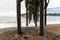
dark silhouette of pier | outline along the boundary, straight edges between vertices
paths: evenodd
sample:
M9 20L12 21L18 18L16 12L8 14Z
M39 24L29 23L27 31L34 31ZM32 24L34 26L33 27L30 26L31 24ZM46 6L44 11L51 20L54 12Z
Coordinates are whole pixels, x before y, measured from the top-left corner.
M32 0L34 1L25 0L26 13L26 26L28 26L28 23L31 21L32 17L31 17L33 14L33 20L35 24L36 27L37 25L38 11L40 16L39 18L40 18L39 22L40 20L40 35L42 36L44 33L44 23L46 27L46 19L47 17L46 18L47 8L49 2L49 0L47 4L47 0ZM22 34L21 27L21 2L24 0L17 0L17 24L18 34ZM45 13L45 17L43 17L44 15ZM45 21L43 21L44 19ZM44 7L44 5L45 5L45 6ZM44 10L45 10L45 11L44 12Z

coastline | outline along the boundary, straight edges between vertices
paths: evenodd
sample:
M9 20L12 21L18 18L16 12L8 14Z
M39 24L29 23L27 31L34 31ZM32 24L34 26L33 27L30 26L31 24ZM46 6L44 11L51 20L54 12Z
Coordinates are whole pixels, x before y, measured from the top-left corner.
M10 17L6 16L8 17L0 17L1 18L0 23L0 29L13 27L17 27L17 22L16 17ZM60 16L47 16L47 25L51 25L49 24L53 25L56 24L60 24ZM26 27L26 21L24 17L24 15L21 19L21 25L22 27ZM34 22L32 20L30 24L29 22L29 26L34 26ZM38 24L39 27L39 21L37 22Z

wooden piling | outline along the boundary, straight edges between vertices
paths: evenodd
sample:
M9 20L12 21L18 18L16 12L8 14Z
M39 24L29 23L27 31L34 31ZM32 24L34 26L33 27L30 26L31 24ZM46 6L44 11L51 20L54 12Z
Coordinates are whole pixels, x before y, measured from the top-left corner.
M47 14L47 7L45 7L45 25L46 26ZM45 0L45 6L47 5L47 0Z
M20 0L17 0L17 24L18 34L21 34L21 5Z
M26 26L28 26L28 0L26 0Z
M44 32L43 20L43 16L44 12L43 8L44 6L44 0L40 0L40 35L43 36Z

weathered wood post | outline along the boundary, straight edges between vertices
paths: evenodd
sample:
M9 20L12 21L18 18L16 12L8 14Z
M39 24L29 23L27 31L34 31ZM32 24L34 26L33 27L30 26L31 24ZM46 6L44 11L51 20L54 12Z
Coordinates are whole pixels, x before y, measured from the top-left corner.
M47 21L47 8L50 1L51 0L48 0L48 3L47 0L45 0L45 27L47 22L46 19Z
M26 6L26 26L28 26L28 0L24 0L27 2L25 2Z
M37 7L38 5L37 0L35 2L35 11L34 9L35 13L35 19L36 17L35 22L35 26L37 26L37 13L38 15L37 11Z
M47 8L46 6L45 8L45 25L46 27L46 23L47 15ZM45 0L45 7L47 2L47 1L48 0Z
M21 34L21 0L17 0L17 22L18 34Z
M44 32L43 20L43 16L44 12L43 8L44 6L44 0L40 0L40 35L43 36Z

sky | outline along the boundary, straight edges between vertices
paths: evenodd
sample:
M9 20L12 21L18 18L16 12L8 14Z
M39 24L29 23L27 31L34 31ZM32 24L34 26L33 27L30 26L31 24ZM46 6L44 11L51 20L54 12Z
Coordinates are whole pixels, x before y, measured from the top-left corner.
M49 8L51 8L60 7L60 0L50 0L48 7Z
M0 16L6 15L9 16L14 16L15 15L16 17L16 0L0 0ZM48 7L48 12L54 13L55 12L59 13L60 11L60 0L50 0ZM26 10L25 7L24 1L21 2L22 6L21 4L21 11L22 9L21 13L25 13Z

